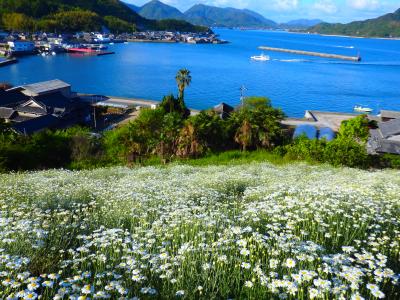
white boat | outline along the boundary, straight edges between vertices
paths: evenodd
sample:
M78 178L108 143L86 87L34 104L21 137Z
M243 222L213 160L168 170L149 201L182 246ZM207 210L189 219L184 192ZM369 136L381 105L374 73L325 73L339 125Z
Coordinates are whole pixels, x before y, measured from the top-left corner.
M251 56L252 61L253 60L260 61L269 61L270 59L270 57L268 55L262 54L258 56Z
M354 111L361 112L369 113L373 111L373 109L367 107L359 106L361 105L357 105L354 107Z

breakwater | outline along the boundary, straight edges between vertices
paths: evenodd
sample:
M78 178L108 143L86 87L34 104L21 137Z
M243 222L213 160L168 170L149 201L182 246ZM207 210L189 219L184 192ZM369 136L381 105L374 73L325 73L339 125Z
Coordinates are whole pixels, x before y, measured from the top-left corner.
M281 48L277 48L262 46L260 46L259 49L269 51L281 52L294 54L310 56L314 56L326 58L335 59L345 60L358 62L362 60L360 56L349 56L333 54L316 52L305 51Z

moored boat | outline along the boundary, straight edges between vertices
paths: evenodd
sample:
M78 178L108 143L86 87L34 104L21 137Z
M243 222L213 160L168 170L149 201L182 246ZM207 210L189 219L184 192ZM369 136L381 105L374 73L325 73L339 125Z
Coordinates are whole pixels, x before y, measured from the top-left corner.
M360 105L356 105L355 107L354 105L354 111L361 112L369 113L373 111L373 109L366 107L364 107Z

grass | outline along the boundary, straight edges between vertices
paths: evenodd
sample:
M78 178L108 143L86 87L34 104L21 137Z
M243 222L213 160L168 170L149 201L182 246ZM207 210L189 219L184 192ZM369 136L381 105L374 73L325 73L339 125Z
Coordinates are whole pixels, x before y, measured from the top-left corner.
M173 159L171 163L175 164L184 165L196 166L225 165L238 165L251 163L258 162L266 162L271 163L278 166L293 163L294 161L271 152L264 150L249 151L245 152L237 150L232 150L219 153L211 153L203 157L198 158L186 159L181 159L177 158ZM156 156L147 159L142 162L142 166L159 166L164 164L160 158Z

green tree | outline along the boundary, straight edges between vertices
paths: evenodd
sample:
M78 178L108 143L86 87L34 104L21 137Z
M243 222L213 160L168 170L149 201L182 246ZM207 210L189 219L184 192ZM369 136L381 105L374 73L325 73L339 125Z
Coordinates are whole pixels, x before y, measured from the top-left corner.
M110 31L116 33L120 33L125 32L123 33L128 33L136 31L136 27L133 24L126 21L113 16L106 16L103 18L106 24L106 25Z
M346 121L343 121L340 127L339 132L339 137L345 138L352 139L360 143L363 143L367 141L369 136L369 123L370 123L366 115L361 115L357 117Z
M78 10L67 11L63 11L56 14L51 18L56 21L58 30L64 32L90 31L96 31L100 30L102 23L102 19L96 13L89 11L82 10L76 9Z
M2 22L5 29L12 31L34 31L35 27L35 22L32 18L20 13L7 13L2 16Z
M192 78L189 70L185 69L182 69L178 71L176 76L175 78L177 83L179 94L178 99L182 102L182 106L184 106L184 94L186 87L190 85L192 80Z
M272 107L268 98L258 97L250 97L244 101L244 105L237 111L232 114L229 120L232 129L234 133L235 141L240 145L243 150L254 148L262 148L271 149L279 143L283 136L283 130L279 122L284 118L284 114L280 109L276 109Z

